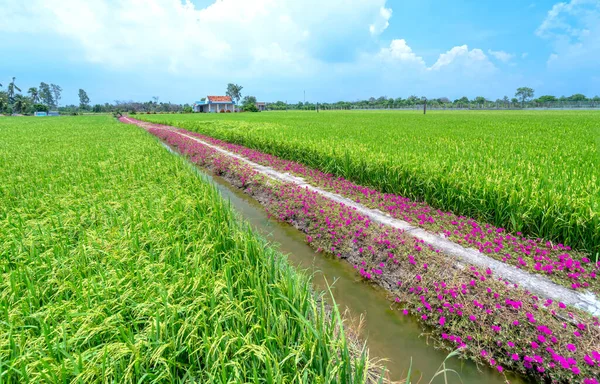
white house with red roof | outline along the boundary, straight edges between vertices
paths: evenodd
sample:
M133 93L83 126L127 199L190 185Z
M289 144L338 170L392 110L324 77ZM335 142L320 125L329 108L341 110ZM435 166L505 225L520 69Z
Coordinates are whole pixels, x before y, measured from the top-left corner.
M193 108L195 112L219 113L220 112L235 112L236 110L235 104L230 96L208 96L203 100L197 101L193 104Z

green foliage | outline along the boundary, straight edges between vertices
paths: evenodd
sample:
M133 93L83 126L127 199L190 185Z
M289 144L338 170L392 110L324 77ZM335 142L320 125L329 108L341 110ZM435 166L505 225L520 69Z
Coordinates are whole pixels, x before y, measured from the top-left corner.
M599 149L600 135L597 125L600 113L596 111L542 111L431 112L425 120L420 113L404 112L330 112L317 114L298 112L228 116L208 125L204 120L215 120L210 116L158 118L154 121L161 121L293 160L380 190L427 202L435 207L478 219L516 232L560 242L595 253L600 251L600 179L596 176L600 165Z
M239 219L226 201L183 160L166 152L159 143L137 127L121 124L106 116L42 118L0 119L0 239L0 378L2 382L88 382L227 383L233 382L364 383L368 367L366 351L353 354L346 341L336 305L330 315L321 296L312 293L309 278L292 270L283 257Z
M78 94L79 99L80 103L79 105L81 109L85 110L89 108L89 104L90 100L87 94L84 89L79 89Z
M43 104L44 104L50 108L54 107L55 103L53 94L50 85L44 82L41 82L39 86L38 93L39 91L39 97Z
M187 105L183 107L183 113L193 113L193 108L191 106Z
M252 96L245 96L242 102L242 110L246 112L258 112L258 108L256 106L256 101L257 103L256 97Z
M231 97L234 102L238 103L242 96L241 91L243 88L243 86L237 84L229 83L227 86L226 95Z
M543 95L538 98L537 101L541 103L549 102L553 102L557 101L557 98L555 96L549 95Z
M526 87L522 87L518 88L514 96L520 99L522 103L524 103L534 97L534 91L532 88Z
M37 103L39 104L34 104L32 108L33 108L33 112L48 112L49 110L47 106L43 104L41 104Z

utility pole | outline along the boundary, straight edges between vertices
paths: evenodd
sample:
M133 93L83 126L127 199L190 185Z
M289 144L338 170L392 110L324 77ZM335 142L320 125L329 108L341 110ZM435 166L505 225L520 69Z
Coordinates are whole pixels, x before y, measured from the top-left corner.
M304 105L306 101L305 94L305 90L303 92L304 94L303 101Z
M424 107L423 112L424 110L424 115L426 114L427 104L427 100L424 96L423 101L424 99Z

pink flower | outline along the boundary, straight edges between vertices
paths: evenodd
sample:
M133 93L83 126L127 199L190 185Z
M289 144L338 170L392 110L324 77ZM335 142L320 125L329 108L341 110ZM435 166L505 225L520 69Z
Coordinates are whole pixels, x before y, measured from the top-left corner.
M566 346L567 350L569 350L571 352L575 352L577 350L576 346L575 346L572 344L567 344Z
M515 353L516 354L512 354L511 357L512 359L516 361L520 360L519 355Z
M504 370L502 366L498 365L496 368L500 373L504 371L502 370Z
M443 317L440 317L439 322L440 326L444 326L446 321L445 317L441 316Z
M538 337L537 337L539 342L544 343L546 340L544 336L542 335L538 335Z
M585 355L584 360L586 363L587 364L591 366L594 366L595 364L594 360L588 355Z
M471 321L476 321L476 316L474 315L470 315L469 318Z

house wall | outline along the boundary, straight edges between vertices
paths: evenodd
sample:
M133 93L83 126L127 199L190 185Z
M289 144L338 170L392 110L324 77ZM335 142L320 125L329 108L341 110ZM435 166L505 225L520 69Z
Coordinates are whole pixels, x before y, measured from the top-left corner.
M235 105L232 103L209 103L211 104L198 105L194 107L194 112L217 113L221 111L221 110L235 112Z

